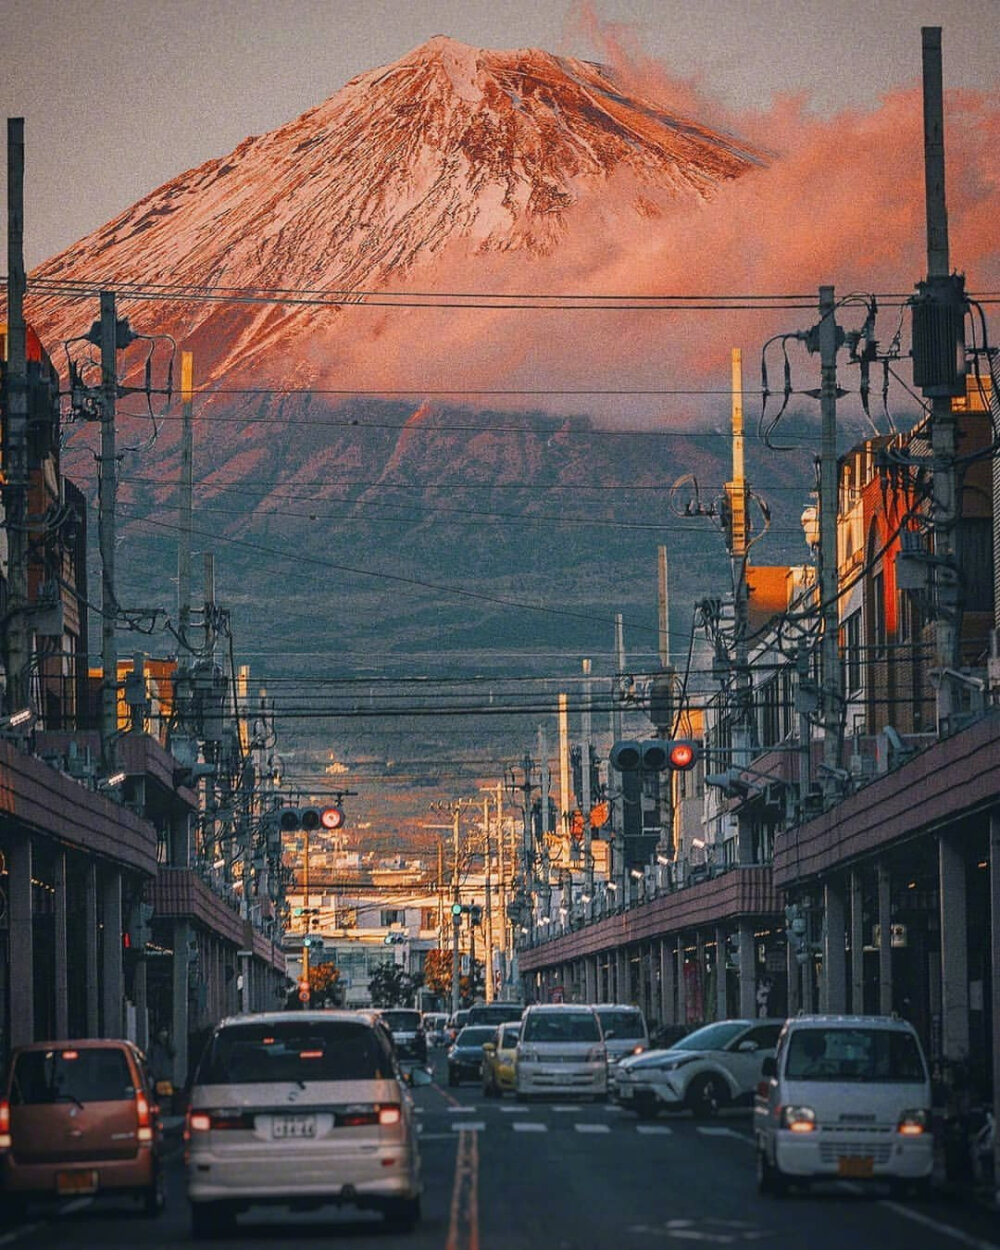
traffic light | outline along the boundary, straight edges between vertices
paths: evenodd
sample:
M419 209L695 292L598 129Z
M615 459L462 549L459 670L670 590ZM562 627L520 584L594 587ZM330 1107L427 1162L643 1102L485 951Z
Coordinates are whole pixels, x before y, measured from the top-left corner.
M653 739L644 741L625 740L614 744L610 754L610 765L620 772L659 772L669 769L686 772L698 762L698 744L692 739Z
M482 910L481 905L473 904L469 906L470 924L472 926L478 926L481 922Z
M344 815L342 810L337 806L315 807L285 807L280 810L278 821L279 829L283 832L291 832L301 829L308 832L319 830L336 830L344 824Z

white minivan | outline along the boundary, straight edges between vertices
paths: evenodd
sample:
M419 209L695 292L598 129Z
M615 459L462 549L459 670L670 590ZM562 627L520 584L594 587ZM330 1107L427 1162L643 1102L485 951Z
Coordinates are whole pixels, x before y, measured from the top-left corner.
M517 1097L552 1094L566 1095L581 1094L604 1100L607 1093L607 1052L598 1016L592 1006L563 1004L534 1004L524 1009L515 1055L515 1088Z
M896 1017L799 1015L785 1022L774 1057L763 1060L762 1078L755 1101L754 1120L758 1186L762 1193L781 1194L792 1184L805 1184L812 1180L884 1181L898 1192L924 1192L929 1188L933 1162L930 1078L917 1033L909 1023Z

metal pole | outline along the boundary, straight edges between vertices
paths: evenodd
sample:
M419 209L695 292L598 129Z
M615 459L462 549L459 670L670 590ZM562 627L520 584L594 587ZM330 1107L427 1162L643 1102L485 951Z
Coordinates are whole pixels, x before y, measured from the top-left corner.
M456 1014L459 1009L460 996L459 941L461 917L460 913L454 913L452 919L453 954L452 965L452 1015ZM456 805L453 814L453 866L452 881L453 903L460 903L459 862L459 809Z
M189 635L191 606L191 543L193 496L193 447L192 424L193 376L193 354L189 351L183 351L181 357L182 430L181 445L181 492L179 514L178 591L178 611L179 633L183 643L190 645Z
M581 735L583 740L581 750L581 803L583 819L584 883L584 892L592 898L594 886L594 873L591 819L591 790L590 759L592 730L591 715L591 659L585 658L582 662L584 679L583 686L583 702L581 720ZM589 913L590 904L586 904Z
M117 735L117 679L115 565L115 521L117 482L116 443L117 355L117 326L115 293L104 291L100 293L101 385L101 452L99 462L99 541L102 569L102 654L101 747L102 765L107 775L115 771Z
M483 802L483 813L485 837L485 865L484 936L485 949L484 958L485 1002L491 1003L494 999L493 954L492 896L491 850L489 796L485 794Z

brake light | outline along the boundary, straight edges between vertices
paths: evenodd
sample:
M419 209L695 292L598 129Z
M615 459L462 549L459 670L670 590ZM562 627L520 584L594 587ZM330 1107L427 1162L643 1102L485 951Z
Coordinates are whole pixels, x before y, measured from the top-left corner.
M398 1125L401 1121L401 1107L395 1103L390 1105L382 1106L378 1107L378 1123L382 1126Z
M0 1100L0 1149L10 1149L12 1142L10 1131L10 1106L8 1100Z
M137 1092L135 1099L137 1118L137 1141L146 1143L153 1142L153 1130L151 1113L149 1101L142 1092Z
M198 1132L208 1132L212 1127L212 1118L207 1112L193 1112L189 1110L187 1120L187 1128L188 1134Z

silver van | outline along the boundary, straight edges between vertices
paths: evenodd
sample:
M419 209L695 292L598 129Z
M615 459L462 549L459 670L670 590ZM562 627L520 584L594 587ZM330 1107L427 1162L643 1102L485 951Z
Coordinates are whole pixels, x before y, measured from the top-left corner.
M518 1097L552 1094L582 1094L601 1100L607 1095L607 1053L599 1019L592 1006L565 1004L536 1004L526 1008L521 1018L521 1028L515 1054L515 1092Z
M641 1054L650 1048L650 1040L644 1015L639 1008L631 1005L601 1003L593 1005L602 1027L608 1059L608 1078L609 1090L613 1093L616 1080L617 1064L628 1056Z
M929 1189L934 1153L931 1125L931 1089L927 1064L917 1035L911 1024L894 1016L803 1016L788 1019L779 1038L774 1058L765 1058L753 1114L758 1186L762 1193L783 1194L792 1183L805 1184L813 1180L884 1181L896 1192L923 1192Z
M382 1211L388 1224L399 1231L412 1229L419 1219L422 1182L415 1116L407 1081L401 1074L388 1032L375 1014L335 1010L278 1012L229 1018L218 1025L195 1072L185 1127L187 1178L194 1237L200 1239L229 1231L238 1213L258 1204L281 1205L298 1210L345 1204ZM417 1067L409 1080L416 1084L432 1079Z

